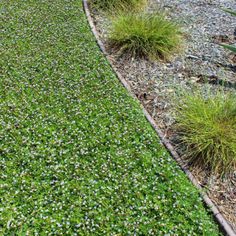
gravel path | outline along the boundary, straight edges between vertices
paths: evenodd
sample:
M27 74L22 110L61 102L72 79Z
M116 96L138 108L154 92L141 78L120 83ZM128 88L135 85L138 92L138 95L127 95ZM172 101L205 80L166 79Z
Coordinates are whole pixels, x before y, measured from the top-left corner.
M176 55L167 62L151 62L143 60L135 59L128 61L124 58L119 58L107 47L108 52L111 54L119 71L130 84L135 93L158 123L160 127L171 140L174 136L171 127L174 121L172 110L174 104L173 101L179 89L190 90L195 89L216 91L223 88L227 91L229 89L234 91L236 87L236 57L225 49L219 46L219 43L236 44L236 18L230 15L221 10L221 8L227 8L236 9L236 0L150 0L148 11L165 10L169 18L179 22L182 26L186 36L184 49L181 55ZM211 198L217 205L236 231L236 175L229 180L222 180L205 172L194 170L195 174L201 184L209 189L209 194ZM94 17L98 32L106 45L108 31L110 24L109 19L94 12Z

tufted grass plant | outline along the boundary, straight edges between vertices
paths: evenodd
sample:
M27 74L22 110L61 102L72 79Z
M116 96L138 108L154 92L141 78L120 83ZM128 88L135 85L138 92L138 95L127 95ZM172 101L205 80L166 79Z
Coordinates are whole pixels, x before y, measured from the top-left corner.
M186 156L192 164L208 168L213 172L221 175L236 170L236 96L231 94L226 95L222 92L219 92L213 95L208 94L205 98L201 92L196 92L192 94L188 93L179 101L176 110L177 129L178 129L182 143L187 146Z
M137 11L141 9L147 4L147 0L90 0L90 3L92 7L98 10L101 10L110 13L114 14L114 11L119 11L117 12L124 11L124 12L131 11Z
M126 53L127 57L136 57L147 58L151 60L160 59L158 58L165 59L181 48L181 44L182 38L181 30L178 24L165 18L164 14L160 13L151 13L153 14L145 13L131 13L127 14L121 14L114 18L113 17L111 31L109 37L109 41L112 48L120 54Z

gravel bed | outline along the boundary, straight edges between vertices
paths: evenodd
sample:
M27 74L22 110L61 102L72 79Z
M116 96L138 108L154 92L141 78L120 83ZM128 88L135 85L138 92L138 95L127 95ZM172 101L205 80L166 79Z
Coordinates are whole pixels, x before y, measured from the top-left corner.
M236 57L232 54L220 46L219 43L236 44L236 19L220 9L227 8L236 9L236 0L150 0L149 5L147 10L151 12L158 10L165 10L168 17L177 21L181 24L186 36L183 52L179 55L175 55L168 61L162 61L152 62L135 58L128 60L124 57L118 57L108 46L107 41L107 37L110 25L109 18L97 12L93 11L94 22L107 50L114 61L116 66L119 71L130 84L134 92L157 122L159 126L170 140L175 140L175 136L172 130L172 125L174 124L173 111L174 100L180 89L189 90L198 89L203 91L210 90L213 92L223 88L226 91L230 90L235 91L236 87ZM218 207L222 213L236 231L236 174L229 179L221 179L209 174L207 171L193 169L193 173L198 180L200 184L206 188L212 200Z

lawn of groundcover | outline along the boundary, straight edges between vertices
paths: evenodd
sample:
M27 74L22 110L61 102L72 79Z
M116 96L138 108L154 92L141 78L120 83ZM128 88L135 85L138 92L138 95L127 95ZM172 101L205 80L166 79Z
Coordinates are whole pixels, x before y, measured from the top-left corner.
M198 193L167 152L159 143L157 136L145 118L137 102L132 99L118 81L101 53L89 28L79 0L38 1L34 0L4 0L0 2L1 12L1 25L3 31L1 43L0 114L0 235L210 235L219 235L218 229L211 216L204 208Z

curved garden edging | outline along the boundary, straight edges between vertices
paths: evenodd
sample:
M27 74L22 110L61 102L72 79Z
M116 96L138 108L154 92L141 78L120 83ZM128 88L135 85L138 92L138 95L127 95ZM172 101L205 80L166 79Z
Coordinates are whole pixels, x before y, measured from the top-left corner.
M171 155L177 162L178 164L188 177L192 184L200 190L200 193L203 199L205 204L210 208L214 216L214 217L220 226L221 230L223 231L225 235L234 236L236 236L236 234L220 212L217 207L211 200L200 185L199 185L197 181L190 171L186 168L180 157L171 144L165 137L163 133L158 127L158 126L154 120L148 112L141 103L142 102L139 102L146 118L148 120L159 137L162 143L167 149ZM120 81L124 87L128 90L131 96L137 100L139 100L137 98L132 91L131 87L128 83L123 77L116 69L104 46L103 42L100 39L90 13L87 0L83 0L83 5L85 13L91 29L96 39L98 45L101 50L107 59L112 68Z

